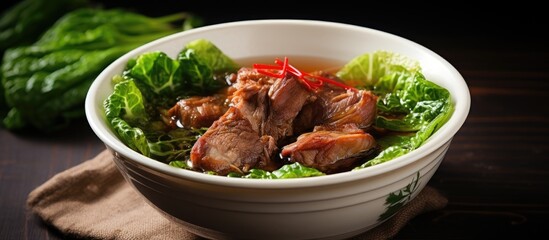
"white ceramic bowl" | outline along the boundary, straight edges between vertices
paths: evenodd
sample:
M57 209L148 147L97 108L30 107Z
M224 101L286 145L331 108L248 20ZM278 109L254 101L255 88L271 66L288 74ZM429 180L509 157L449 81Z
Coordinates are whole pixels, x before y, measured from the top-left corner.
M368 28L337 23L302 20L256 20L220 24L202 27L168 36L140 47L119 58L101 73L90 88L85 105L87 118L92 129L112 152L117 166L126 179L150 204L166 216L186 227L189 231L208 238L271 239L311 239L316 238L337 239L350 237L364 232L387 220L381 217L391 206L385 204L390 193L397 192L409 186L416 186L403 201L408 202L422 190L439 166L454 136L466 119L470 106L470 95L464 79L452 65L435 53L420 45L398 36ZM154 50L162 50L174 58L183 45L198 38L209 39L230 57L238 59L260 56L306 56L335 59L344 63L361 54L381 50L396 52L419 61L427 78L449 90L455 103L455 112L449 121L440 129L420 148L393 160L361 170L310 178L273 180L229 178L209 175L173 167L146 157L125 146L109 128L104 116L103 102L112 92L111 77L120 73L128 60L142 53Z

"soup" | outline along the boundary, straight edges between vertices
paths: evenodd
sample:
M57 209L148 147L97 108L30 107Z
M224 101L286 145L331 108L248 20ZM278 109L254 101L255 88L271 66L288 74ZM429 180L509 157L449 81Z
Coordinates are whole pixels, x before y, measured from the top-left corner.
M117 83L113 94L105 102L107 118L125 144L147 156L177 167L223 176L254 178L310 177L359 169L387 161L415 149L448 118L452 108L448 92L425 79L419 70L400 66L379 66L363 76L365 66L374 67L391 54L371 54L342 63L327 59L293 56L283 58L267 57L234 60L204 39L187 44L175 60L160 52L146 53L129 62L126 70L113 80ZM408 96L423 96L427 99L406 99ZM370 78L386 69L386 74ZM412 94L401 94L411 91L422 91Z

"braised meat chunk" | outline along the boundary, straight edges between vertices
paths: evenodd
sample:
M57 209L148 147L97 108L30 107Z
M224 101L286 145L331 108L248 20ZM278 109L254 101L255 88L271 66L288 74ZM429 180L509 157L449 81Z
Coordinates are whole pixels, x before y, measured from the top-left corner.
M297 141L283 147L281 155L289 158L294 162L298 162L305 166L312 167L326 173L333 173L348 170L353 167L356 162L365 154L369 154L372 149L376 146L376 142L372 135L366 133L362 130L357 128L352 127L350 128L344 128L340 130L320 130L303 134L298 137Z
M269 109L266 120L263 126L264 134L272 136L278 141L286 137L293 135L293 121L306 103L308 103L316 99L313 94L304 87L302 85L299 81L292 77L286 77L275 82L269 90Z
M323 121L320 125L329 126L342 126L351 123L362 129L368 128L373 123L376 111L377 96L369 91L363 90L356 91L348 90L347 91L332 97L329 101L325 102L325 113Z
M302 133L311 131L314 127L323 126L332 128L345 125L353 122L358 128L365 129L371 126L375 118L376 111L377 97L372 92L365 90L348 90L327 86L316 92L316 100L304 106L295 121L294 128L295 133Z
M275 152L277 148L273 139L267 136L259 136L252 126L250 122L243 116L238 108L232 107L218 120L214 123L204 135L197 140L191 151L191 160L194 168L206 171L213 171L220 175L226 175L231 172L235 172L239 173L246 172L252 168L273 169L277 166L271 160L271 155Z
M227 96L223 94L218 94L210 96L196 96L183 99L178 101L177 104L168 110L168 115L170 120L170 124L173 128L177 127L190 128L198 128L211 126L213 122L221 117L229 108L227 98Z

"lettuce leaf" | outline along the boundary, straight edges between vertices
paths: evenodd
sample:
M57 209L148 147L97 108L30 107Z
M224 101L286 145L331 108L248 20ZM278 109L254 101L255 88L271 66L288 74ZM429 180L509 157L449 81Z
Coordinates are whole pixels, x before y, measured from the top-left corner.
M180 64L179 61L171 59L166 53L157 51L155 52L151 52L140 55L128 71L126 71L126 76L133 78L138 79L140 83L145 85L140 88L142 89L149 90L159 95L166 95L171 98L174 98L181 94L184 83L181 72Z
M249 173L242 176L237 174L233 174L227 175L230 177L237 177L255 179L275 179L298 178L310 177L321 176L326 175L326 174L314 168L306 167L297 162L285 165L278 169L271 172L259 169L251 169Z
M224 86L225 82L216 80L214 72L230 70L236 71L237 67L232 61L219 61L213 62L212 58L201 55L215 53L217 59L229 58L209 42L201 41L197 43L193 43L192 46L200 46L199 51L195 51L190 48L185 48L176 60L171 58L165 53L158 51L144 53L129 61L122 75L113 76L114 91L104 102L104 106L106 117L112 128L123 142L132 149L148 157L167 163L173 162L172 166L182 166L193 144L206 130L205 128L195 129L175 129L165 133L165 126L160 117L162 111L172 107L177 99L197 94L209 94Z
M217 90L225 86L224 77L219 81L216 77L217 73L222 75L226 72L236 72L240 66L226 55L216 46L210 41L203 39L198 39L188 43L178 55L178 59L184 69L183 76L189 84L191 89L194 89L196 95L204 95L212 92L212 90Z
M126 80L115 85L114 91L104 102L105 113L108 121L123 142L132 149L146 156L150 156L150 151L148 146L148 142L143 131L137 127L133 127L130 125L145 125L149 118L145 110L145 108L142 94L135 84L133 80Z
M402 55L396 53L385 51L375 51L377 52L363 54L351 60L339 70L336 74L340 79L344 79L347 84L360 88L369 88L377 83L380 78L387 75L392 72L401 72L402 70L410 72L419 72L421 69L419 62L408 58Z
M382 51L360 55L353 59L335 74L347 84L360 88L372 90L378 97L377 107L378 111L374 125L377 128L401 133L401 135L393 135L381 137L377 140L382 149L379 155L355 169L359 169L379 164L390 160L416 149L420 146L449 119L453 112L454 108L449 91L426 79L422 73L419 63L399 54Z
M215 45L212 42L205 39L197 39L186 44L180 55L186 55L190 52L193 52L196 57L198 61L208 66L214 72L233 72L237 70L239 66L233 59L226 55Z

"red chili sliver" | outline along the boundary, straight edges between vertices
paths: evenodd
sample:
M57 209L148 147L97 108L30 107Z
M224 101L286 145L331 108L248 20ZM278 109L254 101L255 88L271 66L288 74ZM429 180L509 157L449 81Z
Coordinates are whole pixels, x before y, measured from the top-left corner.
M317 76L304 72L302 72L293 66L288 63L289 62L286 56L282 62L279 58L275 59L275 65L257 64L253 64L253 68L262 74L273 77L280 78L284 77L288 72L298 78L302 84L306 86L310 90L316 90L323 86L325 82L326 83L340 87L348 90L349 89L356 90L356 89L343 83L327 78L321 76Z

